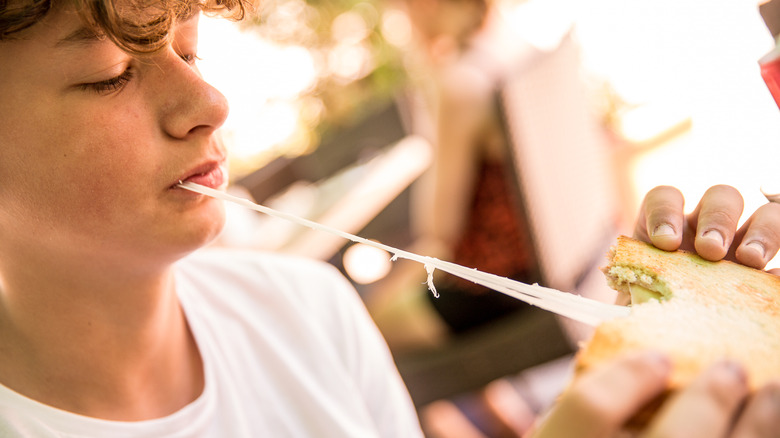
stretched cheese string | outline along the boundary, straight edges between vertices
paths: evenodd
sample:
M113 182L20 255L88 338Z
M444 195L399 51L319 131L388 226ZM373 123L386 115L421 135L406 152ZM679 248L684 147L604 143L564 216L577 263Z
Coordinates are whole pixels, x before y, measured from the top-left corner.
M435 271L435 266L429 263L425 263L424 267L427 273L427 278L426 282L429 289L435 298L439 298L439 294L433 282L433 275ZM395 260L395 256L391 259L391 260Z
M248 200L190 182L182 182L179 187L211 197L235 203L242 206L275 217L287 220L317 230L327 232L357 243L361 243L385 250L392 255L392 261L401 258L411 260L423 264L428 275L427 283L433 294L438 296L432 280L434 270L438 269L448 273L471 281L525 302L574 320L593 326L610 319L628 316L631 310L627 307L608 304L576 295L536 285L531 285L483 272L431 257L418 255L370 240L293 215L268 208Z

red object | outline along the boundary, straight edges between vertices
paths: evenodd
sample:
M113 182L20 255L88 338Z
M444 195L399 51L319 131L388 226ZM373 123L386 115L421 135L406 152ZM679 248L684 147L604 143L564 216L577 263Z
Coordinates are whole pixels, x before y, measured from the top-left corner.
M761 74L769 90L778 106L780 107L780 53L776 50L762 58L759 62L761 69Z

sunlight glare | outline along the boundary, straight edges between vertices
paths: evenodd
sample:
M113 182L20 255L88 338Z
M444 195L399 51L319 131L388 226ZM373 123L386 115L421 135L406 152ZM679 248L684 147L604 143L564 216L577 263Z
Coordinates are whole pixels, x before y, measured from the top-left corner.
M199 68L206 79L226 96L231 109L230 114L222 128L232 155L239 159L246 159L262 153L294 135L299 123L296 99L316 84L317 74L313 58L306 48L297 46L282 46L263 39L249 31L242 31L236 23L223 19L202 17L199 27L201 44L199 50Z

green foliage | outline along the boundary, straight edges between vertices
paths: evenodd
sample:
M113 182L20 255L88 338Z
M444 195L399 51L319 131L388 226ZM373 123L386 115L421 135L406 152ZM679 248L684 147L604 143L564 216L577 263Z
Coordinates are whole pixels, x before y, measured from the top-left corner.
M319 102L321 110L317 119L308 127L312 132L300 138L315 139L306 149L310 150L316 146L316 140L330 131L349 124L381 103L392 97L403 83L405 75L401 61L401 53L384 38L381 31L382 9L378 2L359 0L265 0L254 19L247 24L263 37L281 44L302 46L308 49L317 62L318 76L316 83L302 98L312 102Z

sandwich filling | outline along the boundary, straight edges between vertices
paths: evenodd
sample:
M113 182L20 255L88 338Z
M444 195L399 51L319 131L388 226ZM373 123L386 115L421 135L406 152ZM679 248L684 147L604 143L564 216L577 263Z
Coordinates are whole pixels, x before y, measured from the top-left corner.
M635 305L645 303L649 301L662 301L671 297L671 292L664 282L660 280L650 273L644 272L641 269L615 265L608 268L606 272L609 286L615 290L621 293L630 295L631 305Z

